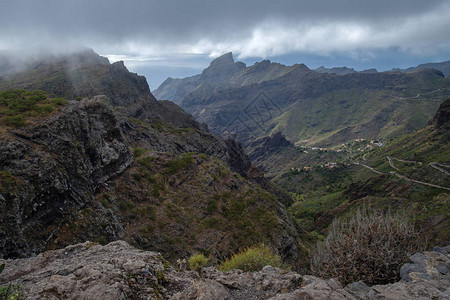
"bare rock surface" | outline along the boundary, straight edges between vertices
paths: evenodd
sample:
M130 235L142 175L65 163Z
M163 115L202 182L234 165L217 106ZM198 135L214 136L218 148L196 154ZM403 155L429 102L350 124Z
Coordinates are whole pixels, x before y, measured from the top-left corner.
M89 242L74 245L58 250L45 252L35 257L5 261L6 267L0 278L0 284L4 285L11 282L19 285L24 299L246 299L431 299L449 299L450 283L449 270L450 260L449 247L441 248L436 247L433 251L412 255L412 264L405 264L402 270L402 280L396 283L370 287L361 282L352 283L344 287L336 279L322 279L308 275L302 275L267 266L260 271L251 273L234 270L224 273L210 267L202 270L201 276L196 272L175 270L159 253L135 249L123 241L117 241L104 246Z

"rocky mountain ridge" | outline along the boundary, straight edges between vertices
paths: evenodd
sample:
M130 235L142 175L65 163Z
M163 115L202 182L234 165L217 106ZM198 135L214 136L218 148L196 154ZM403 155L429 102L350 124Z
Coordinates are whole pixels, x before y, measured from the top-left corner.
M450 91L450 80L437 70L421 69L405 73L397 71L385 72L368 72L322 73L311 70L304 65L283 66L266 60L245 68L229 69L224 68L220 73L220 80L207 80L198 75L183 79L168 80L155 91L156 98L176 101L200 122L206 123L213 133L225 136L230 136L240 141L246 147L255 139L281 131L291 143L314 146L331 146L357 138L390 138L416 130L425 125L438 107L438 99L447 98ZM229 66L239 64L230 58L231 54L226 54L227 59L219 58L210 64L215 67L208 68L209 78L216 78L210 74L221 63Z
M202 270L202 277L196 272L178 270L166 262L160 254L153 252L139 251L120 240L101 247L91 242L69 246L64 249L46 252L32 258L6 261L5 271L0 275L0 284L11 283L20 285L19 290L26 299L115 299L280 299L447 299L450 295L450 247L441 248L436 247L431 251L411 255L411 262L402 267L402 279L397 283L369 287L362 282L355 282L344 287L336 279L322 279L308 275L302 275L267 266L260 271L252 273L247 273L237 270L224 273L210 267Z
M448 61L433 63L427 63L421 64L415 67L405 68L407 69L401 69L400 71L404 72L408 72L421 69L435 69L440 71L447 77L450 73L450 60ZM395 69L393 70L397 70L399 69Z
M33 60L25 60L25 67L11 70L0 75L4 75L0 79L0 89L4 90L14 88L32 90L40 89L52 94L70 99L80 98L98 95L105 95L112 100L114 105L130 105L138 101L140 97L154 98L144 77L128 71L122 61L110 64L107 58L100 56L91 49L86 50L65 55L42 55ZM2 64L6 65L12 58L8 56L0 56L0 71Z
M313 70L316 72L323 73L337 74L346 75L344 74L349 74L358 73L358 71L354 70L353 68L341 67L326 68L323 66L320 67ZM359 72L366 73L375 73L378 71L375 69L366 69L368 70L359 71Z

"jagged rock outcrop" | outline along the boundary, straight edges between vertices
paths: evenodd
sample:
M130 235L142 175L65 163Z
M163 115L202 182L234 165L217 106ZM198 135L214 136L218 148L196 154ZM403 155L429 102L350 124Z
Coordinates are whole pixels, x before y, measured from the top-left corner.
M169 78L165 81L153 92L156 97L161 100L170 100L175 103L180 104L184 97L202 84L205 89L210 85L223 84L227 85L229 80L236 74L247 67L243 62L234 62L234 60L231 52L223 55L213 60L208 67L201 74L181 79L177 79Z
M282 76L295 67L287 67L277 63L273 63L268 60L261 61L256 63L252 66L248 67L243 63L234 61L231 51L213 60L208 67L201 74L181 79L177 79L169 78L165 81L153 92L156 98L162 100L170 100L177 104L181 104L185 97L195 90L199 89L200 93L204 95L210 93L216 92L226 88L238 87L254 83L258 83Z
M204 70L201 75L200 80L207 82L213 82L215 83L230 77L235 73L238 72L246 67L245 63L239 62L235 63L231 52L223 55L219 57L212 61L209 67Z
M80 210L90 202L99 187L112 177L124 171L132 163L132 155L109 102L105 97L98 97L69 105L63 112L35 126L13 130L9 139L0 139L0 160L2 179L0 219L2 224L0 231L1 242L0 247L0 257L12 257L36 254L41 251L57 229L60 221L73 210Z
M438 109L438 110L434 117L430 121L428 125L432 125L437 129L441 129L446 130L450 129L450 99L448 99L442 103Z
M248 148L252 150L249 153L249 157L253 160L260 159L264 159L265 156L268 156L279 150L280 148L294 146L286 139L281 132L277 132L271 136L261 138L254 141L248 145Z
M258 272L248 273L237 270L224 273L210 267L202 270L202 277L191 271L178 271L168 263L158 253L137 250L121 240L103 246L89 242L70 246L60 250L47 252L31 258L6 261L6 268L0 276L0 284L4 285L9 283L18 284L21 292L25 299L160 299L323 299L447 299L450 295L450 247L441 248L437 247L432 251L412 256L413 264L406 264L402 269L402 278L398 283L370 287L361 282L352 283L345 287L333 279L324 280L310 275L302 275L267 266Z

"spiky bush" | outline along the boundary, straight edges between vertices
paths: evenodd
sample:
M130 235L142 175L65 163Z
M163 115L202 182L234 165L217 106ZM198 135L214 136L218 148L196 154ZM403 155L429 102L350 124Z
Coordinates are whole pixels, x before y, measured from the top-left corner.
M209 260L209 258L207 258L202 254L195 254L197 255L193 255L188 259L189 267L192 270L198 271L200 274L201 269L204 267L205 267Z
M359 281L363 281L367 284L381 284L394 282L398 280L401 266L408 261L408 255L417 252L419 248L419 232L415 230L414 226L408 222L405 215L386 213L364 208L358 210L353 217L339 220L335 219L324 242L319 242L311 263L311 268L314 274L320 277L331 278L336 278L343 284Z
M240 253L235 254L229 259L224 262L220 265L219 269L224 272L229 271L233 269L239 269L247 272L260 271L264 267L268 265L275 267L283 267L282 261L280 256L276 254L267 246L261 243L260 245L248 248Z

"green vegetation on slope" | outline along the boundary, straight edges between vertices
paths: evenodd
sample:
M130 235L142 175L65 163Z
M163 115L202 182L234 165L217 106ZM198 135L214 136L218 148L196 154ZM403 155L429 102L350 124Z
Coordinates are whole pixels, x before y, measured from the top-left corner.
M429 164L435 162L444 170L448 170L450 163L450 133L445 130L438 130L429 126L414 133L394 139L382 147L370 149L363 148L364 152L357 152L347 153L348 157L343 161L358 162L359 164L344 165L331 169L316 167L307 170L295 171L289 171L273 179L276 183L293 194L296 202L287 209L296 219L298 223L305 227L316 236L324 235L335 216L348 215L354 213L356 208L364 204L376 209L387 210L406 210L411 220L421 227L423 232L429 239L431 245L447 243L450 239L450 190L422 184L417 181L450 188L450 177ZM390 158L395 168L390 165L388 157ZM372 167L377 173L364 166Z
M240 249L261 243L272 244L280 230L284 230L277 214L278 201L275 195L262 189L256 184L231 171L227 165L218 159L200 153L186 153L178 155L139 149L139 158L120 178L114 181L115 191L97 194L98 203L106 208L114 210L126 224L127 240L140 248L161 251L172 261L198 251L206 256L214 255L216 251L225 257ZM71 226L62 228L64 238L59 239L60 244L71 239L85 229L85 218L81 216ZM90 238L105 243L103 235Z
M335 90L316 98L304 99L271 121L272 132L282 131L290 141L301 144L327 146L349 141L354 138L389 138L412 132L423 127L436 110L439 104L430 97L426 97L420 101L412 99L405 99L401 97L405 95L392 91L372 90L361 88Z
M29 91L21 89L16 89L12 90L7 90L0 92L0 122L8 126L22 126L26 124L26 121L33 117L37 117L46 116L53 112L57 107L65 105L67 102L65 99L60 97L50 98L46 92L39 90Z

